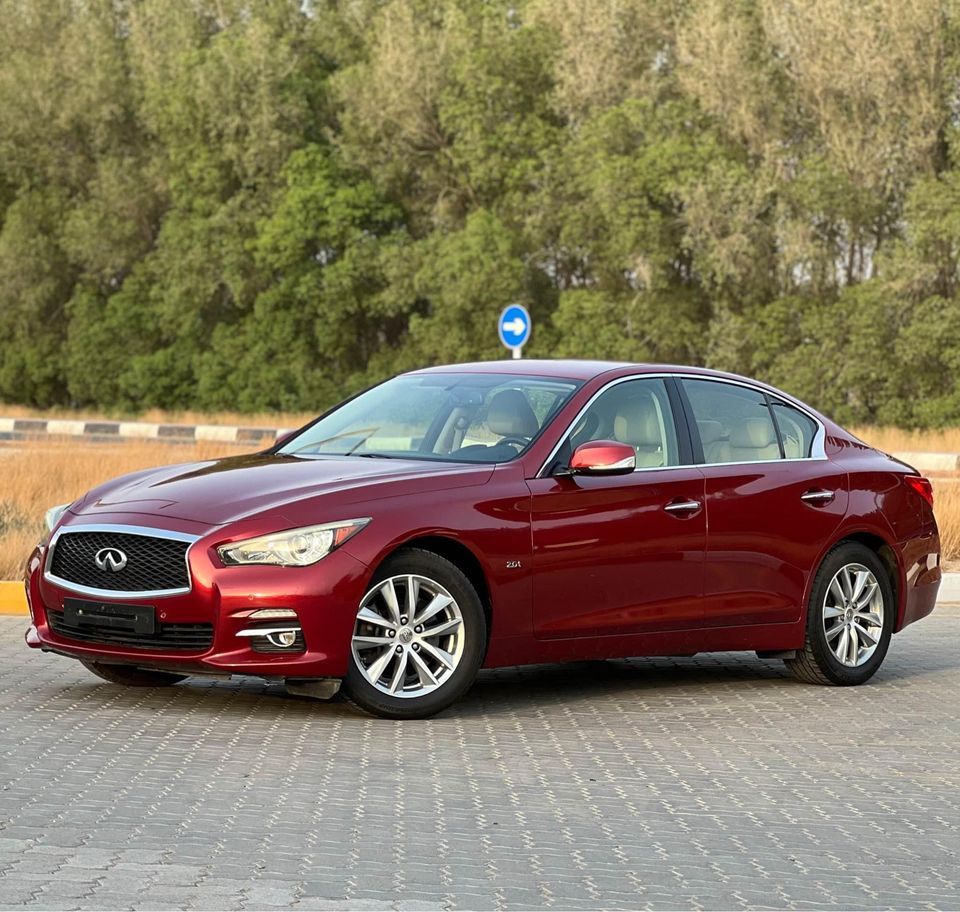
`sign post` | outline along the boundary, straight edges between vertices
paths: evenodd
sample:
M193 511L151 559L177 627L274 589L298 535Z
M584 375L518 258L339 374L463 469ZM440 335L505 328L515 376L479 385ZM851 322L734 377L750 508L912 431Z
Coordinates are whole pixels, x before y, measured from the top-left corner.
M506 307L499 316L498 331L501 342L507 348L511 350L513 359L518 359L522 357L522 348L529 339L532 327L532 322L528 312L522 305L514 304Z

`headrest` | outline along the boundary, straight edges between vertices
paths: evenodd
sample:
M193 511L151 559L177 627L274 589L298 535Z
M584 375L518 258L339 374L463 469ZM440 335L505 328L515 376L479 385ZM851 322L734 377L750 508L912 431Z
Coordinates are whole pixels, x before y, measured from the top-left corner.
M621 404L614 419L614 436L618 441L636 447L662 446L661 430L655 406L651 398L634 398Z
M720 421L706 419L704 420L697 420L697 424L702 444L707 445L714 443L722 437L723 433L723 427Z
M490 431L499 436L513 436L532 437L536 435L540 428L536 417L524 394L518 390L509 389L498 392L492 399L488 408L486 423Z
M771 420L767 418L747 418L735 425L730 434L730 443L732 447L757 449L766 447L777 442L776 432Z

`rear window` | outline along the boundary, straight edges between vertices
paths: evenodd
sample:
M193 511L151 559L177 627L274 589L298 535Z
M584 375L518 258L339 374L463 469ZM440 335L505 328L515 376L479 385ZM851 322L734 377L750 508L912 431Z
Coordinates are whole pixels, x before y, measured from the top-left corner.
M773 400L772 409L780 432L786 458L809 458L812 453L812 448L818 429L817 423L809 416L795 407L777 400Z
M719 381L683 379L682 383L693 410L706 464L736 463L778 460L781 454L777 431L764 393L752 388Z

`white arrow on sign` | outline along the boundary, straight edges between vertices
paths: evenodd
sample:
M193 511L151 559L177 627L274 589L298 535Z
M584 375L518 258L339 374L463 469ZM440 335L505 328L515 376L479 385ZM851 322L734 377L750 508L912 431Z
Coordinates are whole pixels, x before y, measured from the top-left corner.
M521 317L516 317L511 321L504 321L503 326L503 331L516 335L520 335L526 330L526 322Z

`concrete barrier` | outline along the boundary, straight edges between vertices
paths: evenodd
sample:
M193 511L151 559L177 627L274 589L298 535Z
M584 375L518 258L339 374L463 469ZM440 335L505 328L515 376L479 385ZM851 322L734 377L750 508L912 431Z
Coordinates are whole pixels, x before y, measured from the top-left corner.
M960 472L960 454L950 453L910 452L891 453L895 458L907 463L922 472Z
M80 437L98 441L113 439L121 440L138 439L161 440L167 442L185 442L212 441L259 447L267 447L281 434L289 429L242 426L161 424L145 422L123 422L119 421L10 418L0 417L0 439L15 440L59 436Z
M942 583L938 595L938 602L943 603L960 603L960 572L948 572L943 574Z

